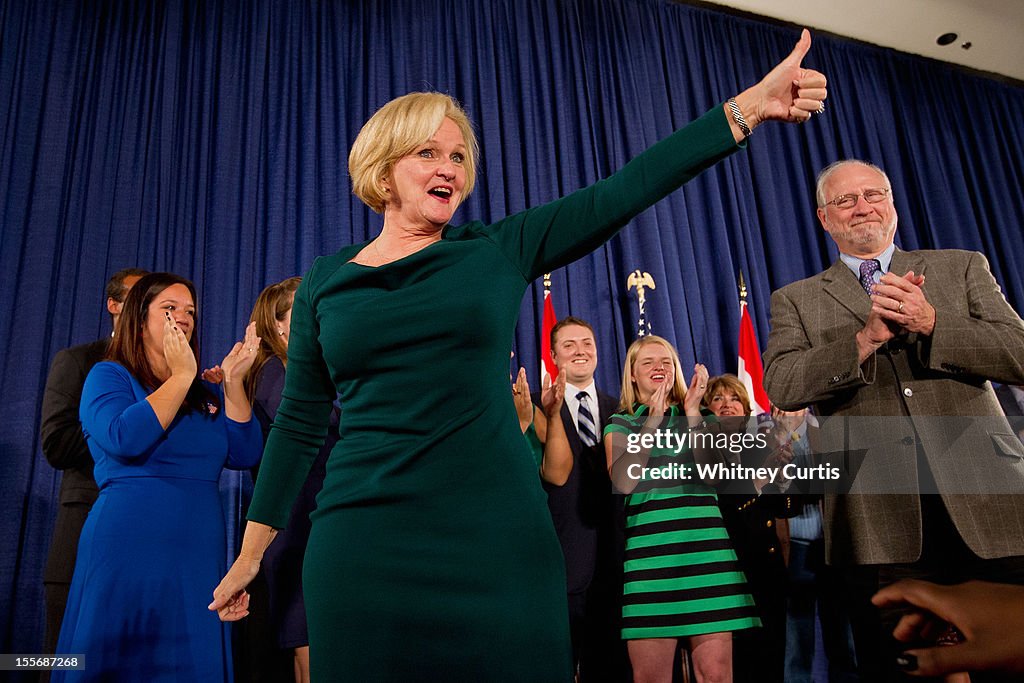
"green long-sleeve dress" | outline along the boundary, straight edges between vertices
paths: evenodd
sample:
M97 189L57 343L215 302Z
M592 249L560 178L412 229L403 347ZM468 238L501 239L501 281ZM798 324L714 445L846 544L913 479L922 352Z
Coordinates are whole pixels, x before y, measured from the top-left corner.
M292 316L286 383L248 518L282 528L325 433L336 393L342 402L341 441L333 448L314 517L303 571L313 681L571 681L564 566L535 467L520 431L508 385L508 356L522 295L538 275L569 263L601 245L636 214L737 148L721 105L643 153L611 177L561 199L487 225L477 222L444 228L441 241L392 263L374 268L350 262L366 244L353 245L316 260L296 294Z

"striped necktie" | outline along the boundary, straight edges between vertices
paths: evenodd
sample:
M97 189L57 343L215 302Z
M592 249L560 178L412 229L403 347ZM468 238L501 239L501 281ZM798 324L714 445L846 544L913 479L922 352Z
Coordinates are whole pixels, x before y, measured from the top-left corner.
M593 416L588 406L589 402L589 395L586 391L581 391L575 396L579 402L577 425L580 438L583 444L589 447L597 445L596 428Z

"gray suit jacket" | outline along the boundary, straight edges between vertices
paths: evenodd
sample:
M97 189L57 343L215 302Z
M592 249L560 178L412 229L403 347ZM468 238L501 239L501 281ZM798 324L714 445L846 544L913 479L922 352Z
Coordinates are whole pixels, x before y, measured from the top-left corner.
M1017 402L1016 398L1013 394L1010 386L1003 384L996 387L995 392L1002 408L1014 432L1017 433L1019 438L1024 439L1024 414Z
M905 563L920 558L922 538L918 460L925 459L953 523L971 550L983 558L1024 555L1024 449L1006 422L989 380L1019 384L1024 378L1024 323L1007 303L982 254L958 250L895 252L890 271L901 275L910 270L926 276L923 292L936 311L936 325L930 338L911 334L894 339L860 365L854 334L865 325L871 303L851 270L839 260L825 272L774 291L771 304L772 325L765 357L765 386L772 403L789 409L810 405L824 418L821 433L823 448L842 455L844 468L856 474L844 495L826 494L825 523L829 563L838 564Z

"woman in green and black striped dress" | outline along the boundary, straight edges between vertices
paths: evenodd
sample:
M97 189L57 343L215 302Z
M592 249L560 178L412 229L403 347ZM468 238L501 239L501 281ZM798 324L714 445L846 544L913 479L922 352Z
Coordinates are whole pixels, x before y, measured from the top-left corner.
M632 344L627 352L619 410L605 430L606 455L612 480L617 489L627 494L622 638L626 639L636 682L670 680L677 640L686 638L698 680L731 680L731 632L761 625L722 519L714 490L698 480L690 447L681 441L687 433L688 417L700 423L700 404L709 373L698 363L687 391L677 352L666 339L646 335Z

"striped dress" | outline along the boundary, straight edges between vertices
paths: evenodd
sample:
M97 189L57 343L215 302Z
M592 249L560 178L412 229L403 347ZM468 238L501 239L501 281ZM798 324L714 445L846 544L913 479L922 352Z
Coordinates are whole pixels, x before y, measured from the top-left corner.
M651 450L646 468L662 468L672 465L689 465L691 478L659 479L644 478L626 498L626 543L624 567L623 639L674 638L721 632L728 632L761 626L754 603L723 523L714 489L701 483L692 469L693 457L688 447L676 454L671 448ZM640 406L635 415L615 414L604 433L638 433L646 420L647 406ZM672 406L671 416L678 415L677 407Z

